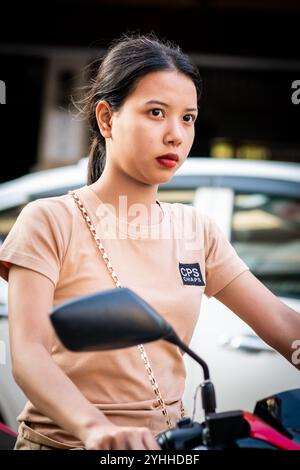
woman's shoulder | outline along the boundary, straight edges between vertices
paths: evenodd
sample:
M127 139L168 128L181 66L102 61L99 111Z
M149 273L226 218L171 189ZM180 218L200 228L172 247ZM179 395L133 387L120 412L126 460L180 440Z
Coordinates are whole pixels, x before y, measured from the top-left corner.
M39 215L45 217L49 217L62 220L62 221L66 222L65 216L72 218L74 213L74 203L70 194L67 193L59 196L54 196L36 199L27 203L21 211L21 215L30 217Z
M72 199L67 193L63 195L37 199L26 204L18 216L14 224L10 230L0 249L0 260L5 263L0 268L0 274L4 279L8 280L8 270L10 264L15 264L35 270L44 274L48 277L56 284L58 278L58 274L68 248L73 232L73 219L74 205Z
M23 208L18 216L13 228L17 231L17 228L25 228L25 227L33 233L51 233L52 235L59 234L69 238L73 228L75 208L73 198L68 194L64 194L62 195L36 199L27 203Z

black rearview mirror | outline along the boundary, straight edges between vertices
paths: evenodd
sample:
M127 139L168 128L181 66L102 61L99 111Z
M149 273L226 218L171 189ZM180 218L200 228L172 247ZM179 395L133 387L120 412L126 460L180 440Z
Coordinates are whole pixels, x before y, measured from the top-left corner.
M182 342L169 323L162 318L157 311L129 288L122 287L107 290L74 299L54 307L50 313L51 322L58 336L65 347L73 351L97 351L125 348L161 339L168 341L178 346L200 364L203 368L205 381L202 385L202 401L205 414L215 410L215 397L213 385L210 381L208 366L198 355Z
M170 325L148 304L140 297L128 288L114 288L97 293L77 298L52 308L50 319L58 336L67 349L74 351L81 351L104 350L124 348L165 338L170 340L175 333Z

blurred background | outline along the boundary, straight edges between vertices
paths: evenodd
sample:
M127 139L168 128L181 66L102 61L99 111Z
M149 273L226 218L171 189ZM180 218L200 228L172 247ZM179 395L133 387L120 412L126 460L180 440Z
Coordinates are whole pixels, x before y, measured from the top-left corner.
M32 171L75 163L87 153L89 138L85 123L74 120L69 112L70 95L87 82L88 74L85 65L100 58L111 40L128 31L148 32L153 31L160 37L165 37L178 43L184 51L190 54L200 70L204 81L204 89L196 137L191 156L223 158L263 159L300 162L300 103L300 92L291 85L300 78L299 36L300 2L296 0L72 0L47 1L40 2L12 2L1 6L0 55L0 79L6 86L6 106L0 106L0 121L1 183Z
M215 220L254 274L289 306L300 312L300 51L299 41L300 0L59 0L39 2L9 2L1 5L0 54L0 125L0 244L4 240L24 205L39 197L56 196L86 184L86 157L89 146L89 134L85 122L76 120L70 111L71 95L80 99L80 88L86 84L91 72L86 66L92 62L97 65L110 42L127 32L156 33L158 37L172 40L190 55L199 68L204 84L199 116L196 123L196 138L189 158L167 186L160 188L159 197L162 201L194 204L197 210L206 211ZM267 345L241 320L215 299L204 298L200 317L190 346L207 360L217 389L219 410L242 408L251 411L257 400L286 389L300 387L299 371ZM7 283L0 279L0 345L5 345L6 360L0 358L0 420L17 430L16 418L26 399L13 380L10 364L8 330ZM194 391L201 378L199 368L185 357L188 374L185 402L188 413L192 413Z

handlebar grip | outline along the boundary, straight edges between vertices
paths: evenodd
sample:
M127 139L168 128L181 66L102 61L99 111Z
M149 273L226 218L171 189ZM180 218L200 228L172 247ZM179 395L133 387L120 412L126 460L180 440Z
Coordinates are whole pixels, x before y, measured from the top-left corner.
M193 422L190 418L184 418L179 420L176 427L160 433L156 437L156 441L160 446L162 450L178 450L191 449L196 446L202 445L202 436L203 428L201 424L197 422Z

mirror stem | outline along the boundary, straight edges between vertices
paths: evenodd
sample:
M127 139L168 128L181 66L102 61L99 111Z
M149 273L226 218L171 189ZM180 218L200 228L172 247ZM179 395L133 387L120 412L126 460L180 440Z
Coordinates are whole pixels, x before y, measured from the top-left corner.
M198 363L202 367L204 375L204 381L201 385L201 390L202 406L206 416L210 413L214 413L216 408L216 400L214 386L210 380L210 376L208 367L205 361L191 350L190 348L183 343L177 335L173 329L168 336L164 338L168 341L178 346Z
M208 367L205 361L195 353L187 346L184 344L173 330L170 335L169 335L164 339L168 341L169 341L178 346L191 357L199 364L200 364L203 370L204 376L204 380L210 380L210 376Z

